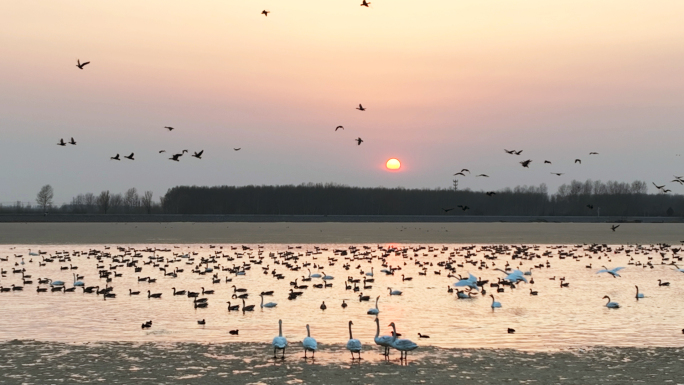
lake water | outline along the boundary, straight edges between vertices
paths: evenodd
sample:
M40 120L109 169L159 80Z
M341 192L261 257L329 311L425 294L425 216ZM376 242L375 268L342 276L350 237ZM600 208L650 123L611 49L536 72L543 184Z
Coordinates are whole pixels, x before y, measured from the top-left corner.
M375 303L359 301L359 293L344 289L348 277L361 279L373 269L375 282L361 293L379 299L381 334L389 335L388 323L395 322L398 332L422 345L450 348L511 348L529 350L550 350L597 345L620 346L682 346L684 322L681 301L684 276L670 264L678 260L671 248L616 246L595 253L586 246L530 246L526 260L513 259L514 249L508 246L496 253L487 245L405 245L356 245L358 252L349 252L349 244L329 244L301 246L272 244L260 246L210 245L121 245L125 250L99 245L41 246L0 246L0 268L7 273L0 280L0 286L22 285L21 275L12 271L23 268L34 283L24 285L24 291L0 292L0 340L23 339L69 342L117 341L198 342L269 342L278 332L278 320L282 318L284 334L292 343L306 337L306 323L319 343L342 344L348 340L348 320L353 320L354 337L372 345L375 332L374 316L365 314ZM492 283L505 275L492 269L510 266L525 271L536 265L551 266L532 270L533 284L521 283L500 293L488 284L484 285L488 295L460 300L446 290L456 282L439 263L450 259L458 275L472 274ZM105 287L105 278L99 278L98 266L122 275L111 279L116 298L104 299L102 295L84 293L80 288L73 292L36 292L38 277L65 281L67 288L72 286L74 272L84 276L85 285ZM227 311L227 301L242 305L240 300L231 299L234 285L248 290L247 305L256 305L255 312ZM180 290L215 290L215 294L200 296L208 299L208 308L194 308L192 298L173 295L173 286ZM332 275L332 287L318 289L311 286L324 281L316 278L304 283L301 278L308 275L306 263L313 273ZM309 286L297 300L287 300L295 278ZM202 275L192 272L203 258L214 256L216 261L201 266L214 268L213 273ZM596 273L601 265L625 267L618 278ZM274 290L264 301L277 303L276 308L259 308L259 292ZM242 276L221 269L245 264L252 265ZM169 272L175 268L185 269L173 279L158 269L167 263ZM139 272L111 258L138 260ZM604 295L621 304L619 309L606 309ZM284 252L291 252L289 263L302 269L293 272L285 266ZM494 294L503 307L492 310L490 294ZM155 256L164 260L159 268L147 263ZM390 276L380 271L387 267L402 268ZM138 277L156 277L156 283L138 282ZM147 291L163 294L161 299L147 298ZM152 329L141 329L142 322L153 319ZM54 262L39 266L43 256L54 258ZM635 300L635 284L646 296ZM60 252L69 252L70 260L59 261ZM399 296L390 296L388 287L404 292ZM657 279L672 282L670 287L659 287ZM569 288L560 288L560 276L570 283ZM106 255L99 262L89 250ZM29 249L48 253L29 257ZM221 283L212 283L212 275L217 273ZM425 264L427 275L418 275L424 270L415 263ZM129 296L129 290L141 291L141 295ZM285 279L276 279L271 272L281 273ZM418 333L431 336L427 339L418 339ZM238 328L237 337L227 332ZM530 295L530 288L540 293L536 296ZM514 334L507 333L508 327L517 330ZM148 248L170 251L141 251ZM414 278L403 282L402 275ZM349 307L340 307L344 298ZM324 300L328 309L319 309ZM347 250L346 256L334 250ZM61 270L71 265L78 269Z

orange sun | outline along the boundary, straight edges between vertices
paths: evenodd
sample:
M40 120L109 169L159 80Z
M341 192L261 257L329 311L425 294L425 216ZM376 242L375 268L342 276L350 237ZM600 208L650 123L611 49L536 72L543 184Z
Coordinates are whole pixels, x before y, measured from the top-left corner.
M387 169L392 170L396 170L400 169L401 165L400 161L398 159L394 158L387 160L386 165Z

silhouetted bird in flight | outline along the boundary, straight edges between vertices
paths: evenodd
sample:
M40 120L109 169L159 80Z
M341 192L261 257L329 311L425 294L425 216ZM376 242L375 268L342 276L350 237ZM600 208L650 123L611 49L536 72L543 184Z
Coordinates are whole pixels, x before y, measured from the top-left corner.
M590 204L587 204L586 207L593 210L594 208L594 206Z
M344 127L340 125L341 126L337 126L335 129L336 132L338 129L343 129L344 131Z
M459 173L455 173L454 176L460 175L464 176L466 175L462 172L457 172Z
M522 150L518 150L520 151L516 151L515 154L515 155L519 155L524 151Z
M131 160L134 160L134 153L132 153L128 156L125 156L123 157Z
M361 6L370 7L368 6L372 3L365 1L367 0L362 0L362 4L359 5Z
M180 157L183 155L182 153L180 154L175 154L171 156L173 157L168 159L170 160L176 161L178 162Z
M89 62L80 63L80 60L77 59L77 64L76 66L80 69L82 70L84 66L89 64L91 62L87 61Z
M653 181L652 184L658 189L662 189L666 186L664 185L660 186L656 185Z
M505 152L509 154L515 154L515 150L510 150L504 149Z
M442 209L445 213L449 213L447 212L454 210L454 208L442 208Z
M159 153L163 153L167 151L165 150L160 150Z
M167 126L163 127L167 129L170 131L174 130L176 128L168 126Z
M496 195L496 192L492 191L488 192L486 192L486 196L487 195L491 197L491 196Z
M363 111L367 110L361 105L363 104L359 104L359 107L355 108L358 110Z
M475 177L490 177L488 175L484 174L480 174Z
M574 163L580 163L581 165L581 160L579 159L575 159Z
M197 157L195 158L201 159L202 153L203 155L203 150L198 153L198 152L193 153L195 154L191 156L193 157Z
M469 170L464 168L465 169L463 169L459 172L468 172L470 175L470 171Z
M600 153L596 152L590 152L589 155L597 155Z
M270 12L271 11L264 10L260 13L266 16L268 16L268 15Z
M466 205L458 205L456 206L460 208L464 211L467 211L465 210L471 209Z
M234 151L238 151L242 149L240 148L234 148Z
M72 145L76 145L77 144L73 137L72 136L70 142L67 142Z
M525 161L519 162L523 167L528 168L529 164L533 161L531 160L527 160Z
M552 164L552 162L547 160L546 161L545 159L544 164Z
M663 189L662 192L664 193L668 193L672 191L669 189Z
M611 225L611 229L614 233L615 231L619 226L620 228L620 225L613 225L612 227Z
M62 137L59 142L58 141L57 145L63 146L67 145L66 144L63 139Z
M683 181L679 179L675 179L675 180L670 181L672 182L676 182L682 184L684 184L684 181Z
M119 161L120 160L119 155L117 152L116 156L112 157L110 157L110 159Z
M563 175L565 173L557 173L551 172L551 174L559 176Z
M364 142L363 141L360 137L354 140L357 141L357 145L359 145Z

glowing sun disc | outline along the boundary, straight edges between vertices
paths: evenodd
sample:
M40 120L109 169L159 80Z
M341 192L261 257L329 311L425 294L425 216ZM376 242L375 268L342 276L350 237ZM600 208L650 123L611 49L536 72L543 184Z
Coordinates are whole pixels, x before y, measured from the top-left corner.
M386 164L387 169L392 170L396 170L400 169L401 165L400 161L398 159L394 158L390 159L389 159Z

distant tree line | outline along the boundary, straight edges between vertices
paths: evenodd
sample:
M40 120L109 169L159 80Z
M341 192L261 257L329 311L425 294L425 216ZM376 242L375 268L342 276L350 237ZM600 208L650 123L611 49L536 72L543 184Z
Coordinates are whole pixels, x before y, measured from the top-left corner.
M560 186L555 194L549 194L546 184L502 189L494 192L459 190L456 182L450 189L363 188L334 184L313 184L270 186L218 186L214 187L180 186L172 188L155 202L151 190L140 195L135 187L123 193L112 194L108 191L80 194L72 198L71 202L52 208L53 189L48 185L43 187L36 197L36 206L18 204L0 207L1 213L16 213L48 211L78 214L145 214L158 213L181 214L298 215L456 215L531 216L684 216L684 195L672 194L648 194L647 182L637 181L629 183L611 181L605 182L588 180L583 182L574 180Z
M164 197L162 207L164 212L178 214L235 214L302 215L506 215L535 216L661 216L684 215L684 195L648 194L646 182L636 181L631 183L591 181L574 181L561 185L556 194L549 194L546 184L502 189L493 194L457 189L457 184L450 189L362 188L333 184L312 184L273 186L221 186L213 187L181 186L170 189Z

